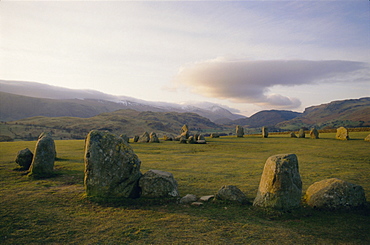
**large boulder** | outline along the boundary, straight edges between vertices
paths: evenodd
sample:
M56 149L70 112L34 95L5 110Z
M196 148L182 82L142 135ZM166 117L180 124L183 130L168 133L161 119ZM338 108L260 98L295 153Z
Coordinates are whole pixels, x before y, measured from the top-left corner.
M319 133L317 129L316 128L312 128L310 132L310 138L315 139L319 139Z
M268 138L268 128L266 127L262 127L262 137L264 138Z
M146 132L144 132L139 138L137 142L144 143L148 143L150 141L150 137L148 133Z
M248 203L248 201L246 195L237 187L233 185L225 185L220 188L215 196L215 199L218 200L224 200L229 201L238 202L242 204Z
M351 139L349 137L349 133L348 129L347 129L344 127L339 127L337 130L336 135L336 139L343 140L347 140Z
M111 197L115 198L128 197L134 198L140 196L140 189L138 186L138 182L141 176L140 168L141 162L130 146L123 138L114 135L108 132L97 131L93 130L87 135L84 155L85 171L84 183L87 196L104 197Z
M242 126L238 125L236 127L236 133L237 137L243 137L244 135L244 128Z
M327 209L332 210L345 209L349 209L365 205L366 201L364 190L361 186L349 183L336 178L332 178L316 182L307 189L305 196L305 200L309 206L319 209Z
M27 170L30 168L33 158L33 153L27 148L24 149L19 151L17 154L15 161L20 167L23 170Z
M301 128L298 133L298 138L305 138L305 132L303 128Z
M297 158L295 154L281 154L269 157L266 162L264 168L260 182L258 192L253 204L254 206L267 207L288 210L299 206L302 193L302 182L300 177Z
M179 196L178 187L177 181L174 179L173 174L168 172L157 170L149 170L140 178L139 185L143 194L140 194L144 197L158 198L159 197L175 197Z
M149 136L149 143L160 143L160 142L155 132L151 132Z
M42 133L39 138L36 144L34 156L31 165L29 169L30 171L29 175L33 177L40 178L49 177L54 174L54 164L56 156L56 152L55 145L54 141L50 135L51 134Z

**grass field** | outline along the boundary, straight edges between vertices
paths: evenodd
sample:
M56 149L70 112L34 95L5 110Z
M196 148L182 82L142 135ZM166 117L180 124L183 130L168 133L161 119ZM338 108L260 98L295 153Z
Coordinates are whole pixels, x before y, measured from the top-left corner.
M29 178L22 172L13 170L18 166L14 161L17 152L26 147L34 151L35 141L0 142L0 244L275 244L370 244L370 216L369 207L359 210L340 212L318 211L305 207L285 213L277 211L260 209L249 205L241 205L224 202L211 202L199 207L186 206L165 200L161 201L144 199L127 200L123 202L105 203L96 203L84 197L83 178L83 156L84 140L68 141L56 141L57 155L58 159L55 164L57 176L49 179L35 180ZM266 139L256 136L247 136L243 138L223 137L216 139L207 138L208 145L187 145L176 142L164 142L157 144L132 143L131 145L142 162L141 168L143 173L150 169L157 169L172 172L178 183L181 196L191 193L199 196L215 194L221 186L230 184L239 187L252 203L256 194L265 161L269 156L284 153L295 153L298 157L300 172L303 184L303 192L314 182L328 178L336 177L363 187L368 201L370 197L370 143L363 140L370 132L351 132L349 141L335 140L335 134L331 133L320 134L321 139L294 139L284 135L272 135Z

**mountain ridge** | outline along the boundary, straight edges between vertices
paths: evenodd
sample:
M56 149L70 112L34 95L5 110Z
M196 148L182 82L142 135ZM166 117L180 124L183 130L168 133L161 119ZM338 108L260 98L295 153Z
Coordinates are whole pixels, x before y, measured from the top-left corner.
M226 106L208 102L193 103L189 102L183 104L179 104L166 102L154 102L142 100L126 96L118 96L107 94L93 90L83 90L71 89L39 83L33 82L14 81L0 80L0 92L8 94L6 98L11 99L9 94L23 96L21 101L27 100L24 97L28 97L27 104L32 103L40 104L40 99L46 99L43 104L49 104L51 111L57 111L51 106L63 107L57 103L64 104L67 102L72 103L79 109L77 114L65 113L58 116L71 116L89 115L84 117L94 116L104 112L112 112L119 109L132 109L140 111L161 111L191 112L196 113L209 119L214 121L220 118L228 118L232 120L245 117L235 113L237 110ZM22 107L19 100L22 97L18 97L17 117L14 113L9 113L7 109L0 105L0 120L5 121L17 120L32 116L52 115L50 114L40 114L40 110L36 109L33 115L29 109L27 112L22 112ZM12 102L8 102L3 98L0 104L12 104L17 103L17 99L12 99ZM81 107L85 107L88 112L83 112ZM97 112L93 112L95 107ZM27 115L22 117L22 113ZM2 93L1 97L6 96ZM98 100L101 104L96 103ZM39 99L38 103L35 99ZM92 103L90 106L88 102ZM53 114L52 116L57 116Z

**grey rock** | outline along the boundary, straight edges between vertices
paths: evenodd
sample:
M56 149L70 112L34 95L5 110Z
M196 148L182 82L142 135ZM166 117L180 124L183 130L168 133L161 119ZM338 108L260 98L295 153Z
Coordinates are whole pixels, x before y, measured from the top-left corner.
M244 128L242 126L238 125L236 127L236 133L237 137L243 137L244 135Z
M142 197L153 197L155 198L160 197L175 197L179 196L178 187L177 181L174 179L173 174L168 172L157 170L149 170L140 178L139 185L142 191Z
M149 143L160 143L160 142L155 132L151 132L149 136Z
M188 143L187 142L187 140L185 136L181 136L179 140L179 143L184 144Z
M189 136L188 141L187 139L187 143L192 144L196 144L197 143L194 137L195 136Z
M109 132L91 131L86 138L85 153L84 157L85 169L84 185L88 196L105 197L126 197L135 198L140 196L140 190L138 186L138 182L141 176L140 167L141 163L139 159L132 149L130 145L125 142L121 137L117 137Z
M28 175L38 178L51 177L54 173L54 164L56 156L56 150L54 141L49 134L42 133L40 136L36 144L33 160L29 169L31 173Z
M307 189L305 196L305 200L309 206L319 209L327 209L331 210L346 209L350 209L366 205L366 200L364 190L360 185L352 184L336 178L332 178L316 182Z
M370 142L370 134L366 136L364 140L368 142Z
M198 200L196 195L192 194L188 194L186 195L180 199L180 204L188 204L194 202Z
M225 185L220 188L215 196L215 199L219 200L223 200L232 201L244 204L248 202L246 197L245 195L240 189L233 185Z
M191 206L201 206L205 204L202 202L193 202L192 201Z
M312 128L310 132L310 138L315 139L319 139L319 133L317 129L316 128Z
M138 142L138 141L140 137L141 136L135 135L134 138L134 140L133 140L135 143Z
M217 133L213 133L209 136L212 138L218 138L221 136Z
M199 201L205 202L209 202L211 200L216 196L212 195L206 195L208 196L203 196L199 198Z
M268 133L269 135L268 131L268 128L266 127L262 127L262 137L264 138L268 138Z
M291 138L297 138L296 134L293 132L291 132L290 135Z
M145 132L139 137L138 142L141 143L148 143L150 141L150 137L148 133L146 132Z
M288 210L299 206L302 193L302 183L299 172L298 164L298 160L295 154L281 154L269 157L266 161L260 182L258 192L253 204L254 206L267 207Z
M341 140L348 140L350 139L349 134L348 128L347 130L345 127L339 127L337 130L336 135L336 139Z
M17 154L15 161L21 168L22 169L27 170L30 168L33 158L33 153L27 148L24 149L19 151Z

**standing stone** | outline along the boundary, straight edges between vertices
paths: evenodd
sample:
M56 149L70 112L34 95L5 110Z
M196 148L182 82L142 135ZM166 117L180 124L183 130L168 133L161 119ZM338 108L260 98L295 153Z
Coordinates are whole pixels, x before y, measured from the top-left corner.
M151 132L149 136L150 140L149 138L149 143L160 143L160 142L155 132Z
M170 136L164 135L163 138L164 141L172 141L173 140L173 136Z
M302 127L299 131L298 136L298 138L305 138L305 132L303 128Z
M140 196L140 189L138 186L138 182L141 176L140 168L141 162L130 146L121 138L107 132L102 132L93 130L88 135L86 140L84 160L85 166L85 171L84 184L87 196L104 197L129 197L134 198Z
M174 179L173 174L168 172L157 170L149 170L140 178L139 185L142 191L142 197L175 197L179 196L178 187L177 181Z
M319 133L317 129L316 128L312 128L310 132L310 137L313 139L319 139Z
M293 132L291 132L290 135L291 138L297 138L296 134Z
M195 136L189 136L188 140L186 141L190 144L196 144L197 143L194 137Z
M129 137L127 135L123 134L119 136L126 142L129 143Z
M30 168L30 176L38 178L51 177L54 173L54 164L56 156L56 152L54 140L51 138L50 134L42 133L39 138L36 144L35 152Z
M198 138L197 136L197 141L195 141L199 144L206 144L206 140L205 137L201 134L199 134Z
M27 170L30 168L33 158L33 153L27 148L24 149L19 151L17 154L15 161L23 170Z
M134 140L133 140L135 143L138 142L138 141L140 137L141 136L135 135L134 138Z
M268 138L268 128L266 127L262 127L262 137L264 138Z
M184 144L188 143L187 142L187 140L185 136L181 136L179 139L179 143Z
M364 140L370 142L370 134L366 136Z
M248 203L246 196L240 189L233 185L224 185L218 191L214 198L217 200L224 200L238 202L243 204Z
M253 204L255 206L276 208L285 210L297 207L299 207L302 193L302 182L300 177L297 158L295 154L282 154L269 157L266 161L256 197Z
M345 127L341 127L337 129L336 135L336 139L343 140L347 140L351 139L349 137L349 133L348 129L344 128Z
M180 136L184 136L187 140L189 137L189 130L187 125L186 124L184 125L183 126L180 131Z
M364 190L361 186L349 183L336 178L332 178L316 182L309 187L306 192L305 199L308 205L314 208L335 210L340 209L349 209L365 205L366 201Z
M138 142L143 143L148 143L150 141L150 137L148 133L146 132L145 132L139 137Z
M218 138L221 136L217 133L213 133L209 136L212 138Z
M236 127L236 133L237 137L243 137L244 135L244 128L242 126L238 125Z

